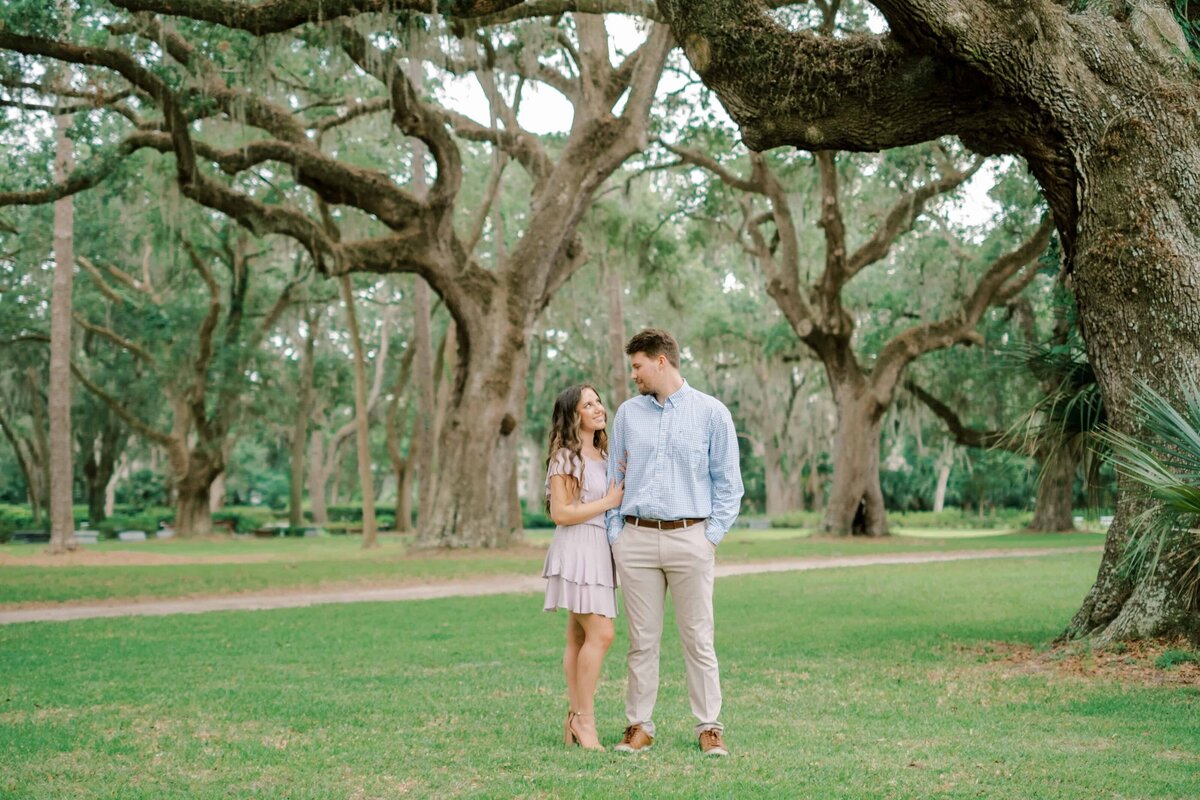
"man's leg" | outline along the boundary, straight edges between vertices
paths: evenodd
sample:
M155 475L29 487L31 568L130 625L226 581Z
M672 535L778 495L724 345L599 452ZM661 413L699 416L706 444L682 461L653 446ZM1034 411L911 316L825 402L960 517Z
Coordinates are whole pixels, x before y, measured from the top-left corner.
M659 658L665 602L666 582L659 559L658 532L625 524L614 549L614 556L622 591L629 632L628 675L626 698L626 713L629 725L641 725L650 736L655 735L652 717L659 685Z
M723 730L723 726L719 719L722 703L718 664L714 644L714 624L713 603L715 549L704 536L705 525L701 523L681 530L668 532L663 542L663 559L683 648L689 697L692 711L697 720L696 734L709 729Z

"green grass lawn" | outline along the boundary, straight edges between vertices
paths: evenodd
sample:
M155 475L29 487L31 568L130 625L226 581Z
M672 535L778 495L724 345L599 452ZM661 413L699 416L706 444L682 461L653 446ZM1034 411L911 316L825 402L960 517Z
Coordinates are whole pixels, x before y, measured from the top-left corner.
M284 539L216 539L197 541L104 542L86 548L101 553L147 554L197 559L198 563L171 563L144 565L29 566L20 563L20 557L41 553L45 545L4 545L0 552L15 557L0 563L0 606L27 603L80 602L129 598L145 599L323 587L390 584L459 579L482 575L537 574L551 532L533 532L528 537L528 546L508 551L457 553L411 552L408 546L409 536L383 535L378 550L362 550L359 538L335 537ZM753 530L734 530L721 545L719 559L727 563L798 557L922 551L1038 547L1072 547L1103 544L1102 534L1033 534L1016 532L978 537L975 531L936 531L937 536L919 536L910 531L880 540L857 538L813 538L804 531L783 529ZM260 560L243 563L203 563L202 558L243 557Z
M859 568L721 579L717 586L717 643L723 674L729 759L702 760L692 736L677 635L668 623L654 749L631 757L563 748L559 738L565 703L559 663L564 616L543 614L536 595L330 606L288 610L0 626L0 798L311 798L580 797L693 798L1193 798L1200 796L1200 688L1148 686L1024 669L996 660L1002 643L1045 643L1062 629L1094 578L1098 553L1038 558ZM622 729L624 619L620 619L596 707L602 739L611 746Z

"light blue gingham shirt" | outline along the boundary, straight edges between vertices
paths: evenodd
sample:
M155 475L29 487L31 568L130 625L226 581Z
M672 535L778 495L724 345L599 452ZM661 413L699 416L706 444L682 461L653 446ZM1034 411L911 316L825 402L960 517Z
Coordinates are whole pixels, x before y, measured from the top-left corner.
M642 395L626 401L618 408L609 436L608 480L625 481L625 490L621 507L606 512L607 535L611 545L619 537L626 515L658 520L707 518L705 537L717 546L737 518L744 489L740 473L737 438L730 412L719 400L692 388L686 381L662 406L654 395ZM619 462L627 456L626 472L620 471Z

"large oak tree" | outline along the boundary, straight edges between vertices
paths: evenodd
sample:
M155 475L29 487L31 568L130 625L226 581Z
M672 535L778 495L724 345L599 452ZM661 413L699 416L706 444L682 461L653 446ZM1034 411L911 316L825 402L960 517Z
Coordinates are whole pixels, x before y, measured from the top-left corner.
M1200 127L1200 82L1193 53L1169 4L1148 0L1095 4L1042 1L1015 4L984 0L872 0L890 28L885 33L834 38L784 27L756 0L660 0L658 5L697 71L740 125L744 141L754 151L789 145L806 149L879 150L955 135L979 153L1023 156L1042 187L1060 235L1090 360L1094 364L1112 425L1128 433L1139 425L1131 403L1139 381L1172 398L1177 393L1176 375L1200 370ZM1168 552L1153 571L1132 579L1119 568L1131 518L1142 509L1132 493L1122 491L1097 580L1068 629L1069 636L1096 636L1101 640L1198 632L1200 613L1186 606L1177 584L1183 565ZM1182 12L1195 20L1199 10L1189 1Z
M128 119L127 131L102 156L47 188L0 194L0 204L47 202L98 183L114 160L146 147L172 156L181 195L233 218L256 234L289 236L308 250L321 273L334 277L352 272L416 272L440 295L456 324L457 375L438 449L439 469L455 478L438 482L430 519L421 521L420 542L440 546L505 545L521 531L515 487L516 430L524 417L528 343L536 319L552 295L586 259L576 227L599 187L625 160L645 147L650 108L672 38L666 26L653 24L640 48L614 65L602 16L584 15L522 35L492 35L483 27L499 19L481 18L501 4L454 3L454 29L426 36L406 10L431 13L431 4L368 0L251 3L202 0L112 0L65 35L49 21L14 15L0 31L0 48L44 63L65 62L84 68L97 85L96 104ZM463 142L488 143L522 167L529 187L521 235L491 267L477 256L495 187L466 225L462 224ZM411 59L430 60L445 72L475 74L492 107L493 124L485 125L432 103L408 74ZM567 98L575 109L569 132L553 150L516 123L522 86L539 80ZM353 147L337 148L324 133L368 115L382 115L391 121L391 162L377 167ZM403 156L410 138L427 147L435 172L427 192L405 184L413 169ZM298 52L320 72L312 81L297 80L284 62ZM262 185L281 172L292 176L294 190L273 193ZM498 185L505 161L496 161L491 185ZM435 46L458 36L456 47ZM135 97L106 100L125 91Z

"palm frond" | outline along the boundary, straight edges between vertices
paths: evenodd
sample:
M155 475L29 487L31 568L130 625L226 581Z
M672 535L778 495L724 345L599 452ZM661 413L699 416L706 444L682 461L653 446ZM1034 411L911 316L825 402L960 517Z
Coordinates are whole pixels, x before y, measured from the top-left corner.
M1200 385L1185 380L1180 387L1181 404L1175 405L1144 383L1140 384L1132 405L1141 415L1145 434L1131 435L1106 428L1098 437L1110 450L1110 458L1116 469L1133 481L1144 497L1155 502L1131 521L1121 569L1129 577L1155 569L1166 550L1183 562L1181 585L1185 598L1192 607L1200 607Z

